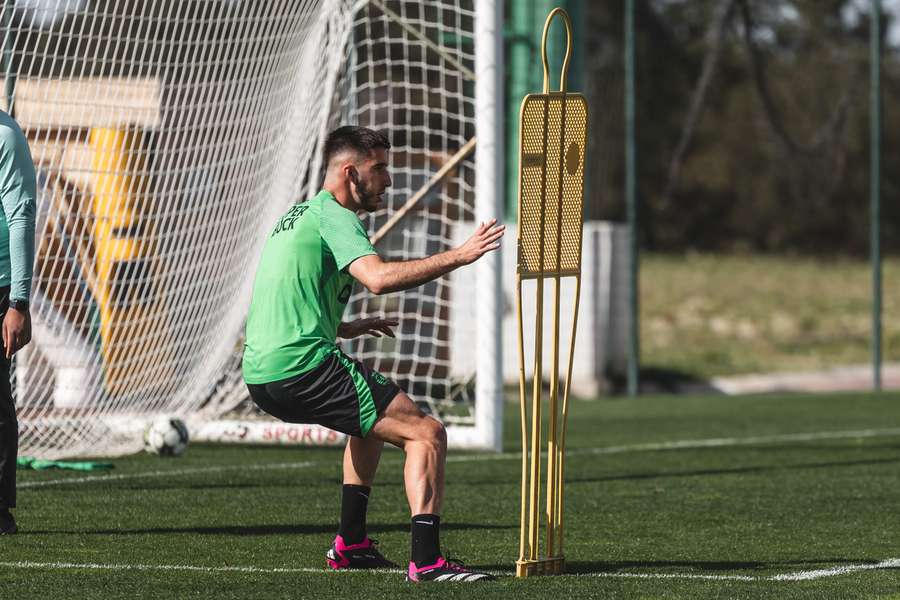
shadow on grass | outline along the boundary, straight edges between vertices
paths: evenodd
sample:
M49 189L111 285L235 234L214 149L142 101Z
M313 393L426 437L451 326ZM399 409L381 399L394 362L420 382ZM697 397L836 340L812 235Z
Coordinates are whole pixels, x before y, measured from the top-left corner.
M150 527L130 529L99 529L20 531L22 535L49 535L61 534L84 535L158 535L181 534L245 536L278 535L305 535L334 534L337 530L337 523L324 525L298 524L236 525L201 527ZM459 523L441 523L442 530L487 530L518 529L518 525L506 525ZM377 537L379 533L392 532L408 532L411 526L407 523L368 524L369 533Z
M708 382L690 373L666 368L648 366L640 369L639 376L639 393L644 394L682 394L686 393L695 394L707 393L712 394L721 394L722 392L714 387ZM612 395L622 395L627 393L627 378L625 373L611 373L607 375Z

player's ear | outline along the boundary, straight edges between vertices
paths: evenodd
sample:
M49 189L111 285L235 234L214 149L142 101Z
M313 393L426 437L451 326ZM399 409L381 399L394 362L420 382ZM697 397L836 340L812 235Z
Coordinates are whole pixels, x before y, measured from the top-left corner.
M353 184L358 186L359 182L359 177L358 172L355 166L351 164L349 164L345 167L348 178Z

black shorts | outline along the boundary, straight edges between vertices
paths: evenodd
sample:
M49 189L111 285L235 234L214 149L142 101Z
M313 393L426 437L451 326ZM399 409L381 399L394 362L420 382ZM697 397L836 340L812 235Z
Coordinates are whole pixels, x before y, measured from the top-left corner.
M401 390L396 384L381 374L336 349L319 365L311 370L290 378L264 384L247 384L252 399L261 410L285 422L294 423L314 423L357 437L365 437L378 417L382 414L390 402Z

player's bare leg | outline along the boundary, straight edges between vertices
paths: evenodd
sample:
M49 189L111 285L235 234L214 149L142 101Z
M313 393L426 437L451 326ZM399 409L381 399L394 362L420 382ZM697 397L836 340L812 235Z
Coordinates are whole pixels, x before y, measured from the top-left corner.
M352 569L389 568L398 566L381 555L377 548L377 542L366 535L366 516L369 497L383 447L384 442L372 436L361 438L351 436L345 448L343 463L343 479L340 526L338 534L326 557L328 566L335 569L354 568Z
M351 436L346 446L343 461L343 483L347 485L372 486L384 443L383 441L372 436L361 438Z
M369 435L388 442L404 450L406 457L404 472L404 478L407 497L412 515L419 515L424 513L438 515L441 509L444 487L444 472L447 444L446 431L441 423L423 413L405 393L401 392L391 402L373 426Z
M447 444L446 430L440 422L424 414L405 393L400 392L391 402L373 426L369 435L388 442L404 450L406 454L404 477L406 492L412 516L411 531L411 560L408 571L408 581L475 581L493 579L489 574L470 570L447 560L441 555L439 539L440 518L444 489L444 478Z

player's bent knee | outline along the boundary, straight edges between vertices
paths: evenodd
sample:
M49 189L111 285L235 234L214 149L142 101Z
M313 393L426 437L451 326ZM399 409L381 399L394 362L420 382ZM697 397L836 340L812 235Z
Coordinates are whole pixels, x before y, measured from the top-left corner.
M422 432L422 440L434 445L435 449L441 452L445 451L447 446L447 435L445 426L442 423L431 417L426 417L422 422L421 426Z
M424 416L414 424L412 432L415 441L428 443L436 447L446 446L446 431L442 423L435 419L429 416Z

